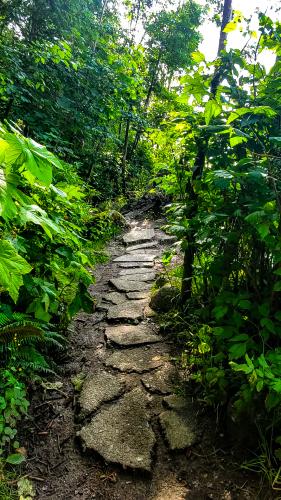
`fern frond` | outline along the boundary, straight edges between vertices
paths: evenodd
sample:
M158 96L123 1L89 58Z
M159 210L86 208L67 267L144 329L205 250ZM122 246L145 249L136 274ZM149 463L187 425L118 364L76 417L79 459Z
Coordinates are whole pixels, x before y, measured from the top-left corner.
M25 338L38 337L42 338L44 335L44 331L33 323L25 320L20 320L22 321L13 322L0 327L0 343L6 343L15 342L16 340L20 341Z

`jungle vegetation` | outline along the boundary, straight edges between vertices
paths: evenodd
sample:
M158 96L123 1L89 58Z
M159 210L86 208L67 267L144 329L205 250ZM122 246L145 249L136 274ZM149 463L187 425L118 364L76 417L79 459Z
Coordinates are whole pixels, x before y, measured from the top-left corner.
M281 24L262 11L258 13L258 30L253 32L243 13L234 11L231 0L198 3L194 0L164 3L156 0L126 0L122 2L103 0L11 0L0 5L0 310L0 446L2 459L15 465L25 459L18 450L17 422L28 410L27 386L30 378L55 371L54 352L64 346L66 325L79 310L92 311L92 300L87 290L93 278L90 270L101 257L101 245L117 232L112 213L112 204L147 193L164 192L169 202L167 213L169 231L176 236L183 255L183 265L174 271L181 293L181 307L167 321L181 340L181 363L189 366L192 380L198 387L205 402L224 411L230 407L237 420L247 418L255 429L261 430L269 446L272 467L280 470L281 448L280 422L281 414L281 122ZM199 49L201 38L199 27L209 17L220 26L217 56L211 63ZM228 32L243 32L245 43L240 49L232 49L227 42ZM260 55L269 50L275 54L275 62L269 70L262 65ZM261 437L257 431L257 446Z

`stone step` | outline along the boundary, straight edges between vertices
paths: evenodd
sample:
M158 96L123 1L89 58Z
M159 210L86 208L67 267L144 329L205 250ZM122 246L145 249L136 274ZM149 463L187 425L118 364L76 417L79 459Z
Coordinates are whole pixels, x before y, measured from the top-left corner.
M131 300L136 300L147 299L147 302L149 302L150 295L149 291L137 291L135 292L130 292L126 293L127 298Z
M136 275L148 273L154 273L154 277L156 277L156 276L155 272L151 269L142 267L138 268L129 268L121 269L119 273L119 276L128 276L128 278L128 279L132 279L129 276L132 275Z
M94 417L88 425L84 426L78 434L82 440L84 447L89 450L93 450L101 455L106 461L120 464L124 467L128 467L147 471L151 471L151 455L156 440L152 429L149 423L149 416L146 408L147 404L147 398L143 391L137 388L126 394L115 403L106 408L101 409L97 416Z
M146 281L152 281L154 280L156 276L155 272L145 272L147 273L143 273L124 275L125 274L120 275L121 280L122 279L126 279L126 278L130 281L139 281L137 282Z
M113 285L119 292L129 292L142 291L146 291L150 289L150 285L147 283L143 281L137 281L120 278L115 278L117 279L113 279L109 280L109 284Z
M108 302L113 304L116 305L120 304L126 301L126 295L118 292L112 292L102 295L102 298L104 302Z
M152 248L158 245L158 241L156 240L153 241L136 245L133 245L127 246L127 252L135 251L139 250L148 249Z
M107 402L120 395L122 391L122 384L118 381L117 377L107 372L103 371L89 376L86 379L83 384L79 400L79 405L81 409L84 414L88 414L94 412L100 407L102 403Z
M123 240L124 244L139 244L144 243L148 241L150 241L155 237L155 233L154 229L148 228L146 229L134 229L124 235Z
M153 268L154 266L154 261L150 261L152 262L119 262L118 265L120 268L124 268L128 269L130 268L139 269L144 267L147 268Z
M152 370L161 366L165 363L166 359L165 355L155 348L155 346L145 349L137 348L126 350L116 351L111 354L105 361L105 365L109 367L114 368L122 372L132 373L130 372L144 373Z
M107 340L116 344L120 346L130 346L147 344L156 343L163 341L163 339L153 331L151 325L142 324L137 325L120 325L111 327L107 327L105 331L105 336Z
M150 255L142 253L138 253L134 254L125 254L114 259L113 262L124 263L142 263L146 262L153 263L156 257L156 255Z
M146 316L144 312L147 305L147 300L127 300L127 302L117 305L113 306L108 309L107 317L108 321L118 322L122 321L127 322L133 321L134 322L138 322Z
M174 366L170 363L166 363L166 364L162 366L159 370L154 371L151 373L147 373L142 376L141 380L144 386L149 392L167 395L172 393L176 377L176 370Z

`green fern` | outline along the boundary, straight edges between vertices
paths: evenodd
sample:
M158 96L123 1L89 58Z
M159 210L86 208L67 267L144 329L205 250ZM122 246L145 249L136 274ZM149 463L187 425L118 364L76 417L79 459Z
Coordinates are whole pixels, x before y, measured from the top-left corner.
M44 328L38 323L31 320L28 316L21 313L6 313L0 312L0 365L7 366L12 366L18 370L22 370L25 372L54 373L54 363L47 361L47 349L53 347L57 349L62 349L65 342L64 336L46 329L46 325ZM43 354L39 350L43 350Z
M18 343L22 340L28 338L32 338L36 337L43 338L44 333L41 327L36 323L28 319L25 315L18 313L14 313L9 316L4 313L0 313L0 343L8 344L13 343Z

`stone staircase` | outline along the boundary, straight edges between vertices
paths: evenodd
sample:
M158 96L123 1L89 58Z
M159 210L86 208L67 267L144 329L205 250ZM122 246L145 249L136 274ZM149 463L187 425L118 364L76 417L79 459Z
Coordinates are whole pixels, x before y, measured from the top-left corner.
M118 270L117 277L109 278L109 290L101 295L98 307L107 314L104 332L105 346L103 366L88 373L81 392L79 402L80 419L82 426L78 433L85 450L91 450L98 453L108 462L121 464L123 467L151 471L153 462L153 453L160 434L164 434L167 445L171 450L184 449L195 443L198 437L195 419L188 409L186 400L172 394L179 379L179 375L170 359L171 344L161 337L153 318L154 314L149 305L151 288L156 275L155 266L164 246L169 243L169 237L159 230L153 228L151 223L141 223L134 226L123 238L124 252L113 260Z

